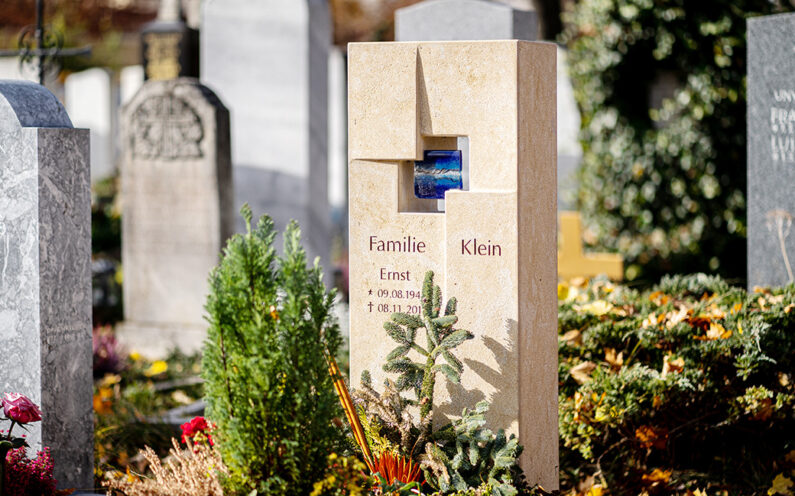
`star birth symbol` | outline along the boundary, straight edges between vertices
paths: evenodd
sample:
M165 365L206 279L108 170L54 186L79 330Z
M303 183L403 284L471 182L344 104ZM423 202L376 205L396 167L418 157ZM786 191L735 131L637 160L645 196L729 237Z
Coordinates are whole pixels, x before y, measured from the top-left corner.
M373 291L371 288L368 293L370 295L374 294L373 293Z

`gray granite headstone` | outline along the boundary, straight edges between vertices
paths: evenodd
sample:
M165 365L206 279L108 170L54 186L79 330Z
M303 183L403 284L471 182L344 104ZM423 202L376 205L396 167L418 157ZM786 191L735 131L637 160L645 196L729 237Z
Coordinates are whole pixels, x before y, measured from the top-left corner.
M748 107L747 112L748 162L748 286L776 286L792 282L795 268L795 230L793 224L795 207L795 13L754 18L748 20Z
M516 9L506 5L486 0L428 0L397 10L395 14L395 41L436 41L459 40L489 40L508 39L537 40L538 20L536 11Z
M331 41L331 21L327 0L225 0L204 2L201 32L201 73L203 82L217 91L229 107L232 120L232 145L237 208L245 201L251 205L255 218L264 213L271 215L280 233L291 218L300 222L304 244L310 257L321 256L327 277L331 272L328 262L330 249L330 219L328 197L328 109L328 57ZM239 221L236 228L243 230L243 223Z
M43 422L30 424L27 438L32 450L51 447L59 487L89 488L93 486L92 345L91 323L91 244L89 130L74 129L66 112L54 95L38 84L19 81L0 81L0 348L4 351L0 364L0 392L16 392L26 395L42 407Z
M229 112L213 92L191 77L165 81L148 81L123 109L123 161L121 177L122 214L122 260L124 267L124 302L125 322L118 330L119 339L126 345L148 356L160 356L175 347L187 352L197 351L202 345L207 327L203 309L208 291L208 274L217 263L222 247L233 231L235 217L230 150Z

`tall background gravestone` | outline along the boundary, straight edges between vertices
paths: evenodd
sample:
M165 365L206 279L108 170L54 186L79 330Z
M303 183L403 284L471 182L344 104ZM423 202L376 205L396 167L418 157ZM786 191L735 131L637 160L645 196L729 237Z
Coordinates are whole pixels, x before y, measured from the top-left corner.
M395 41L433 41L518 39L525 40L536 40L538 35L538 18L535 11L516 9L507 5L487 0L427 0L395 11Z
M309 256L322 256L324 267L329 268L330 223L328 203L327 139L328 129L327 98L328 56L331 40L330 14L326 0L270 0L266 2L245 0L204 2L201 35L201 67L202 81L219 93L229 107L232 118L232 146L237 208L244 202L250 203L256 217L265 212L272 216L280 231L291 218L299 221Z
M748 19L748 106L747 117L748 157L748 286L763 285L782 285L793 281L793 266L795 262L795 232L791 232L795 210L795 81L795 13Z
M43 421L28 426L27 439L33 450L50 447L54 458L55 475L61 487L93 488L92 343L91 324L91 243L89 133L88 129L74 129L65 110L52 93L39 84L17 81L0 81L0 347L4 356L0 363L0 391L22 393L41 405Z
M125 323L118 332L124 343L146 354L157 355L174 346L186 351L195 351L201 347L206 330L203 307L208 293L207 281L210 270L216 265L223 244L233 231L234 215L229 136L229 113L215 94L194 79L183 78L167 81L148 81L124 109L123 121L124 157L121 178L122 209L122 260L124 268L124 301Z

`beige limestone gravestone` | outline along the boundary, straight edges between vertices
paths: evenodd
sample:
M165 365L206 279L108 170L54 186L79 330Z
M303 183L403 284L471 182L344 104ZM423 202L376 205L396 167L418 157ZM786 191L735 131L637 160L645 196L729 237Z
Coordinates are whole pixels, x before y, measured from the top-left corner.
M123 114L125 149L121 180L122 206L122 260L124 268L124 301L125 323L119 330L119 337L124 344L148 356L158 356L175 347L187 352L201 349L207 325L203 318L209 272L217 264L221 247L233 231L234 215L229 133L229 113L214 93L194 79L181 78L176 80L147 82L125 108Z
M375 385L388 377L381 367L393 346L382 327L393 311L420 313L419 296L424 272L434 270L444 298L457 297L460 328L471 330L476 337L457 348L465 367L460 384L436 387L436 427L485 398L492 403L488 418L491 427L515 432L525 447L521 462L529 481L550 489L558 487L556 237L556 50L553 44L514 41L355 43L349 46L349 129L351 377L355 386L363 370L370 370ZM414 161L422 160L426 150L454 150L458 136L469 138L469 190L447 190L442 213L436 200L414 197Z

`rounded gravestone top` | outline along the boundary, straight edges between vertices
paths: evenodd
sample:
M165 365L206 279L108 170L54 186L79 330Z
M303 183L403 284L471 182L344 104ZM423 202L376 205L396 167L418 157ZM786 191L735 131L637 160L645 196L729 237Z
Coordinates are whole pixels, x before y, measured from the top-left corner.
M69 128L73 127L66 111L60 102L46 87L32 82L19 80L0 80L0 130L6 130L22 127Z

